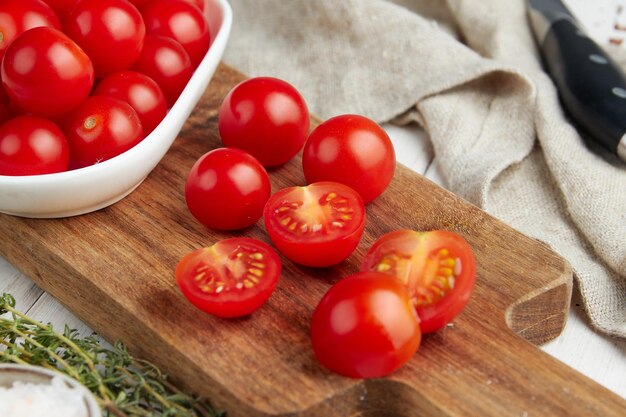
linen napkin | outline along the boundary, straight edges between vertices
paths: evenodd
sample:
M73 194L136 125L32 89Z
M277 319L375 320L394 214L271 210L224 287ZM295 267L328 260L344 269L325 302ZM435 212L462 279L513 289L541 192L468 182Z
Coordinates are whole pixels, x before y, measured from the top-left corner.
M235 19L224 61L252 76L268 75L285 79L301 91L313 113L325 118L344 113L358 113L379 121L418 122L427 131L449 189L526 234L545 242L571 263L586 311L593 326L605 333L626 337L626 166L603 150L587 145L562 112L554 85L542 70L538 53L528 25L524 0L398 0L394 2L379 0L231 0Z

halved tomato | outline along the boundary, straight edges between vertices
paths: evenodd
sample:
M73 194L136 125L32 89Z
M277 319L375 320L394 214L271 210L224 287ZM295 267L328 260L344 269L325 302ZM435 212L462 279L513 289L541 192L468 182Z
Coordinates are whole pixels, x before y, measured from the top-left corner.
M204 312L220 317L229 318L251 314L267 301L277 285L281 270L280 258L271 247L263 242L250 238L231 238L219 241L214 245L193 251L183 257L178 264L175 272L177 283L183 293L191 303Z
M264 220L269 237L277 248L288 258L301 265L316 267L324 267L336 264L346 259L358 245L365 226L365 211L364 204L359 194L348 186L334 182L318 182L308 186L284 188L271 196L264 208Z
M438 330L454 319L463 309L467 303L473 290L476 278L476 268L473 252L469 244L460 236L454 232L442 230L423 232L408 230L398 230L384 235L375 242L366 255L361 267L361 271L379 271L397 276L408 288L418 316L422 333L429 333Z

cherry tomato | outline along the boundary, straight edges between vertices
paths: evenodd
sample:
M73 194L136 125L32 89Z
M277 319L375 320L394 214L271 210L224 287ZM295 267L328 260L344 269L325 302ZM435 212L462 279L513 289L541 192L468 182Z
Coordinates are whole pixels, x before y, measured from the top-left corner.
M137 8L125 0L81 0L73 6L64 22L65 31L87 54L93 62L96 77L103 77L117 71L128 69L136 61L142 49L146 30L143 19Z
M193 69L188 55L180 44L172 39L160 36L155 36L149 35L145 37L144 47L139 57L133 67L135 71L146 74L154 80L159 85L165 96L168 107L173 105L193 74Z
M218 125L221 138L225 146L236 147L251 153L266 167L278 166L288 161L301 150L309 131L309 114L305 101L294 87L279 79L267 77L257 77L242 82L233 88L224 99L220 108Z
M7 48L14 39L20 34L29 29L42 26L46 26L61 30L61 24L56 14L49 5L39 0L3 0L0 6L0 60L1 60Z
M103 96L91 96L80 107L67 118L64 128L70 147L72 168L78 168L88 166L110 159L124 152L139 143L145 136L138 116L131 106L125 102L111 97Z
M1 77L6 93L17 106L27 112L45 117L56 118L69 112L82 103L89 94L93 85L94 75L92 63L80 47L60 31L47 27L37 27L23 33L11 43L5 54L1 67Z
M69 162L69 147L63 132L52 122L44 118L32 116L19 116L4 123L0 128L0 175L22 176L55 173L68 170Z
M190 211L195 218L207 227L220 230L235 230L247 227L257 222L263 214L263 208L271 193L271 187L268 174L259 162L246 152L232 148L221 148L208 152L195 162L187 178L185 192L186 203Z
M171 38L175 40L181 44L189 56L193 67L197 67L200 62L207 52L211 42L210 34L207 20L200 9L185 0L155 0L143 8L142 13L145 21L147 33L153 35L163 36Z
M194 251L183 257L176 268L176 280L182 292L193 305L207 313L226 318L238 317L250 314L266 302L274 290L280 277L281 265L279 257L270 246L258 240L249 238L230 238L218 242L211 246Z
M385 274L374 272L361 272L342 279L328 290L315 309L311 322L311 339L314 353L321 364L335 373L354 378L372 378L385 376L399 368L415 354L421 342L421 335L418 320L406 289L398 279Z
M346 259L358 245L365 226L365 209L361 198L354 190L340 183L328 182L322 182L303 187L287 187L271 196L264 209L265 226L272 242L286 257L301 265L316 267L324 267L334 265Z
M400 279L407 287L420 320L420 325L422 333L431 333L441 328L454 319L463 309L467 303L473 290L476 278L476 267L472 249L464 239L454 232L441 230L426 232L418 232L410 230L398 230L384 235L375 242L366 255L361 267L361 271L376 271L394 275Z
M93 93L95 95L104 95L119 99L126 102L131 105L139 117L145 134L149 134L162 120L165 116L167 112L167 108L165 98L160 88L156 82L146 75L133 71L122 71L111 74L101 81Z
M320 181L335 181L343 183L355 189L362 197L366 204L381 194L387 187L392 180L395 169L395 154L393 146L386 132L374 121L359 115L342 115L331 118L319 125L310 135L304 147L302 162L304 174L308 183Z
M74 4L80 0L42 0L46 3L53 9L58 17L62 21Z

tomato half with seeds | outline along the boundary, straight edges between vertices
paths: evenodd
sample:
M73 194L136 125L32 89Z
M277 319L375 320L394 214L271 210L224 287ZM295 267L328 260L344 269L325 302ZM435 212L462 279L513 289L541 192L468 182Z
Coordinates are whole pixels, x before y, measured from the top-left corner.
M421 334L417 317L406 288L397 278L378 272L361 272L342 279L326 293L314 311L311 322L311 339L314 352L320 363L332 371L352 378L371 378L384 376L398 369L412 357L419 347L421 340Z
M476 268L473 252L469 244L459 235L451 231L442 230L423 232L408 230L398 230L384 235L375 242L366 255L361 267L361 271L378 271L396 276L407 286L420 321L420 328L423 333L431 333L443 327L454 319L465 307L473 290L476 278Z
M363 202L359 194L348 186L333 182L319 182L308 186L284 188L271 196L264 208L265 227L271 240L281 253L293 261L304 266L323 267L334 265L346 259L356 248L362 236L365 224L365 210Z
M276 287L281 271L281 265L279 257L271 247L263 242L250 238L231 238L219 241L211 246L196 250L184 256L177 265L175 273L177 283L181 291L192 304L204 312L223 318L233 318L251 314L267 301Z

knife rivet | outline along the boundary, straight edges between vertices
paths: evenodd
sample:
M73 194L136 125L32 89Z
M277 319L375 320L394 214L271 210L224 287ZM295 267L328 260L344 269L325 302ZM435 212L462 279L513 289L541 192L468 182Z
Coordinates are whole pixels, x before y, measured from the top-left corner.
M612 89L612 93L618 97L625 99L626 99L626 89L619 87L615 87Z
M595 54L591 54L590 56L589 54L589 59L593 62L599 64L607 64L608 62L608 60L604 57L600 55Z

